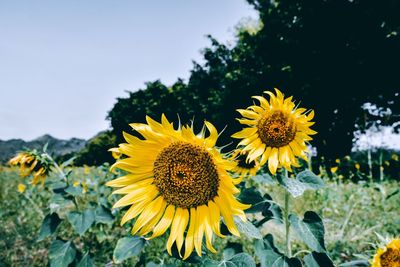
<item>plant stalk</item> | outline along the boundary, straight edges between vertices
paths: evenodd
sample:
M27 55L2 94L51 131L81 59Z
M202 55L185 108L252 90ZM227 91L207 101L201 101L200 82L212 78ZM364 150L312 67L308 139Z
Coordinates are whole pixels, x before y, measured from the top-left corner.
M286 256L290 258L292 255L290 240L290 231L289 212L289 204L290 198L289 191L288 193L285 189L284 209L284 214L285 232L285 236L286 252ZM285 175L287 179L288 177L288 173L286 169L285 170Z

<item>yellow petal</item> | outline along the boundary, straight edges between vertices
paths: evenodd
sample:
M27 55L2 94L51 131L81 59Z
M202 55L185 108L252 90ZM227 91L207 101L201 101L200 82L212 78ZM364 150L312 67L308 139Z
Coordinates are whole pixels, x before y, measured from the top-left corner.
M232 135L233 138L247 138L256 133L257 132L257 128L244 128L244 129Z
M233 235L240 236L240 234L235 225L234 222L231 209L230 208L226 203L222 203L221 199L218 196L214 198L214 201L219 207L223 217L226 225L228 229Z
M172 222L170 234L167 243L167 250L170 256L171 255L172 256L171 248L176 239L178 235L178 231L181 224L181 220L183 219L183 209L179 207L176 210L176 212L174 218Z
M222 238L226 236L224 235L220 232L220 210L218 206L213 201L209 201L208 204L210 216L210 222L214 232L219 236Z
M131 231L131 235L135 235L138 230L144 226L154 217L159 213L162 206L163 200L164 199L160 196L159 196L148 205L146 206L137 219Z
M158 191L156 187L152 185L141 188L139 188L126 195L117 201L113 206L113 208L116 208L125 206L130 205L141 200L148 198L151 196L158 194Z
M210 216L209 209L207 206L204 205L199 208L205 209L204 210L204 212L203 212L205 216L204 226L206 239L206 246L210 252L215 253L217 252L213 246L212 247L212 242L213 232L210 220ZM202 208L203 207L205 208Z
M218 137L218 133L215 127L210 122L206 121L205 120L205 124L210 133L210 135L206 140L206 144L208 147L212 147L215 146Z
M127 222L128 221L138 216L143 210L145 206L153 200L153 198L148 198L144 200L135 204L136 205L132 205L124 215L121 220L120 224L121 226Z
M190 225L188 231L186 235L185 242L185 253L183 259L184 260L188 258L191 254L193 250L194 246L194 234L196 223L196 216L197 212L195 208L191 208L190 211Z
M106 183L107 186L114 187L124 187L146 178L154 176L152 171L150 172L138 174L129 174L118 178L113 180Z
M175 206L171 205L169 205L166 210L163 217L155 227L153 230L153 233L151 237L147 239L151 239L161 235L165 233L165 232L169 227L174 217L175 211Z
M181 249L183 244L184 238L184 233L186 229L189 219L189 214L188 209L183 209L183 211L182 218L181 218L176 239L176 243L179 255L182 257L181 253Z
M204 233L204 218L205 214L204 213L204 209L200 208L203 206L198 206L200 207L197 207L196 226L195 225L194 243L195 249L199 257L200 255L200 258L202 254L201 253L202 242Z
M271 174L275 175L277 169L279 164L278 157L278 150L275 146L271 151L268 162L268 167L271 173Z

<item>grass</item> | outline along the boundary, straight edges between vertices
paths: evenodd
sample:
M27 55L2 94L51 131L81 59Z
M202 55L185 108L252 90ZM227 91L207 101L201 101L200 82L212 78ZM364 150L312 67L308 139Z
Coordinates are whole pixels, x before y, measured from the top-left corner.
M357 259L361 257L370 258L374 252L374 244L378 239L375 233L385 236L395 236L400 234L400 215L399 211L400 195L398 190L400 185L399 181L387 181L379 183L356 183L336 182L327 182L326 188L315 192L307 191L305 195L297 199L291 199L291 206L296 213L302 214L307 210L314 210L323 218L326 231L325 238L329 254L337 264ZM48 249L52 238L47 238L40 242L35 242L43 219L40 211L47 212L47 204L50 199L51 194L39 186L22 194L17 191L17 184L23 180L19 177L17 170L5 167L0 167L0 237L0 266L45 266L48 261ZM125 227L120 227L118 222L121 216L121 212L116 212L117 220L113 225L95 225L81 238L73 235L72 228L66 220L61 224L59 236L69 239L73 237L75 246L82 251L89 251L95 260L95 265L103 266L112 262L112 251L119 238L129 235L129 224ZM91 168L89 172L81 168L74 168L70 179L83 179L87 182L89 187L97 188L98 196L87 194L82 202L92 202L99 201L99 196L110 205L115 202L114 196L110 197L110 190L103 187L96 187L101 182L112 179L105 167ZM146 246L143 254L145 262L150 262L171 264L175 266L182 265L180 261L170 257L164 250L165 237L149 242ZM223 247L228 243L240 243L244 245L244 250L254 255L252 240L230 237L223 240L216 238L215 245L219 253L215 255L206 255L212 258L217 259L221 258ZM284 233L282 226L273 221L269 221L263 225L262 229L263 234L272 233L276 239L278 247L283 248ZM282 189L275 186L265 185L261 190L269 193L278 203L283 204L284 196ZM297 241L296 236L292 235L292 242L294 252L306 249L301 243ZM135 257L125 262L121 266L132 266L140 260Z

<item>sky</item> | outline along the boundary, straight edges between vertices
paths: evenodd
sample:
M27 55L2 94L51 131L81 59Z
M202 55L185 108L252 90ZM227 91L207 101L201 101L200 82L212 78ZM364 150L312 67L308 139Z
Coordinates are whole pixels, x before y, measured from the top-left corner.
M204 0L200 1L188 0L143 0L139 1L123 0L75 0L61 1L1 0L0 8L0 140L19 138L30 140L46 134L63 139L74 137L87 139L110 127L109 122L105 118L118 97L127 97L126 90L133 91L144 87L144 82L159 79L169 86L178 78L188 78L193 60L201 62L201 50L210 44L205 35L210 34L222 42L234 42L235 25L247 18L257 19L257 14L245 0Z

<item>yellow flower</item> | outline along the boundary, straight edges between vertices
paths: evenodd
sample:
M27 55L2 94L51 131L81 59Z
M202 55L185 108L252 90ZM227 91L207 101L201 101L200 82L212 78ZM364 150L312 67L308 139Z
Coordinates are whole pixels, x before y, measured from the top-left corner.
M282 166L291 172L291 166L299 167L297 157L300 157L307 161L308 159L306 154L308 150L305 142L313 139L309 136L317 133L309 128L315 122L310 122L314 116L313 110L307 114L307 110L303 108L297 108L291 97L285 99L283 94L276 88L276 95L269 91L264 92L270 96L270 101L261 96L252 96L260 102L259 106L255 105L251 106L246 109L239 109L238 111L244 118L238 120L240 123L249 126L231 136L242 140L237 146L243 146L243 151L248 151L248 159L250 163L259 157L261 167L268 161L268 167L271 173L275 174L278 168Z
M399 158L397 154L392 154L391 158L395 161L399 161Z
M21 152L11 159L9 160L9 164L15 166L20 166L20 176L25 177L33 174L32 184L35 185L40 182L41 182L43 185L47 176L50 171L50 164L45 158L41 156L34 150L30 151Z
M360 165L361 164L357 163L356 162L355 167L357 170L360 170Z
M396 238L398 239L393 239L385 246L378 249L371 262L371 267L400 267L400 239Z
M386 160L384 163L385 165L390 166L390 162Z
M91 169L89 166L85 165L83 166L84 170L84 174L86 174L86 175L90 173Z
M201 257L202 240L205 235L206 246L211 252L216 252L212 245L213 234L224 237L220 231L220 220L221 214L229 231L233 234L239 236L239 232L234 222L234 216L239 216L244 222L246 218L243 210L250 207L239 202L235 197L239 192L228 172L235 167L235 163L224 158L215 146L218 136L217 130L210 122L204 122L210 134L206 138L205 127L200 133L195 135L191 126L183 126L175 129L163 114L160 124L146 115L147 124L134 123L129 125L135 130L142 135L143 140L123 132L126 143L120 144L118 150L127 158L119 159L110 169L119 168L129 173L107 183L108 186L120 188L112 193L126 195L114 204L114 208L129 206L121 221L121 225L135 218L137 218L132 228L132 234L148 235L148 240L162 235L170 228L169 237L166 245L169 255L174 242L181 256L181 248L185 244L183 259L189 258L194 248Z
M18 185L18 192L20 193L24 193L26 189L26 186L24 184L20 183Z
M235 168L232 169L232 172L238 173L240 177L240 181L244 177L248 175L255 176L257 172L261 167L257 159L251 162L247 162L247 155L248 153L239 149L238 149L233 152L233 153L231 157L237 164Z
M331 167L331 169L330 169L332 173L337 173L335 172L339 169L338 168L336 165L335 167Z
M334 161L339 164L340 163L340 159L338 158Z
M119 159L120 158L122 154L118 151L114 150L110 151L112 152L112 157L115 159Z

